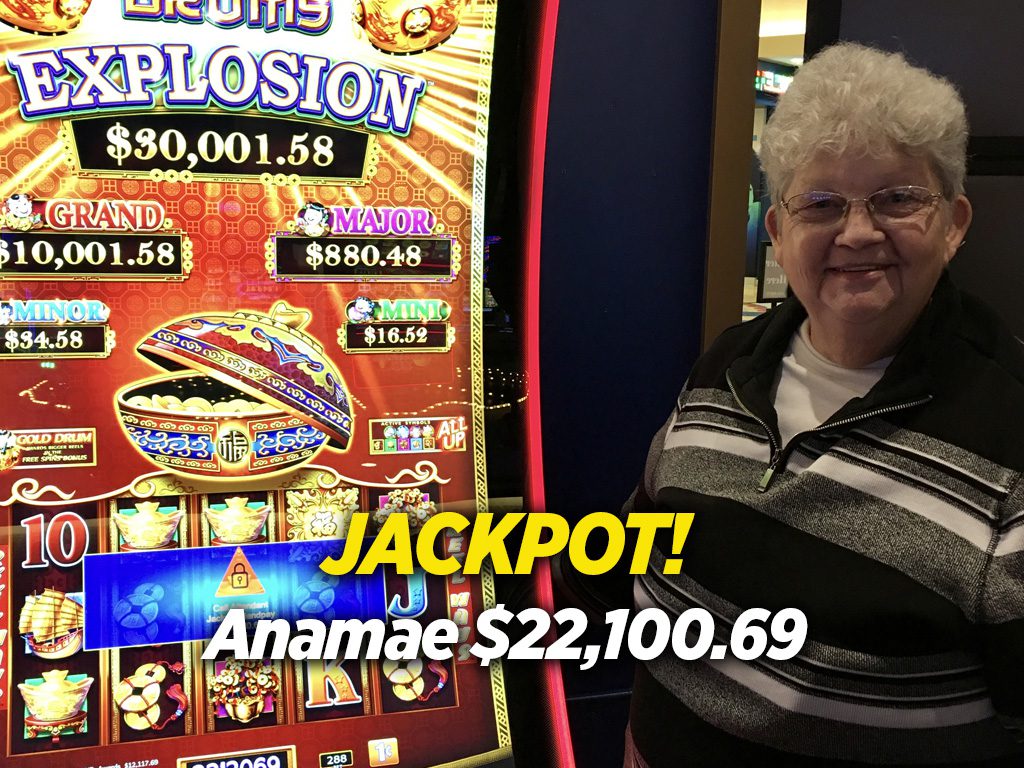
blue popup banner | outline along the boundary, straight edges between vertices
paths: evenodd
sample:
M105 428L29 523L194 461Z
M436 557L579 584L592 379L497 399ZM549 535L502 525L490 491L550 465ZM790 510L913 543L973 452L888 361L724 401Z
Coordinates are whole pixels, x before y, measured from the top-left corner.
M84 564L84 649L93 650L210 639L229 608L243 608L249 620L314 618L322 620L388 618L383 574L333 576L323 573L318 566L327 555L338 555L343 541L274 543L85 555Z

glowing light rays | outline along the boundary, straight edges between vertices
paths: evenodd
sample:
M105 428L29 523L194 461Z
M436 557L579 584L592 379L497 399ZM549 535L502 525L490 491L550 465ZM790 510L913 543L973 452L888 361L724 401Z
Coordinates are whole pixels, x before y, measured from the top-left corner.
M5 198L16 191L30 178L38 176L40 178L56 170L63 161L62 153L64 148L58 143L54 143L40 154L17 173L0 186L0 198Z
M419 169L432 179L444 186L451 196L467 207L471 207L472 201L469 193L454 184L438 169L427 161L414 150L401 141L394 141L388 140L386 144L408 161L411 166Z
M468 131L461 130L450 121L442 117L429 113L420 113L420 127L429 129L434 135L466 152L473 152L475 139Z

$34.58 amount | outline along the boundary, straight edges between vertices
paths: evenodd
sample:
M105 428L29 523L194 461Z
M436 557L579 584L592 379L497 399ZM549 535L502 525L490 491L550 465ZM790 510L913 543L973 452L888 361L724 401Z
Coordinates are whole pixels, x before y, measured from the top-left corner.
M5 332L3 346L8 352L41 352L51 350L78 350L82 348L84 343L82 330L50 329L40 331L26 330L20 331L11 329Z

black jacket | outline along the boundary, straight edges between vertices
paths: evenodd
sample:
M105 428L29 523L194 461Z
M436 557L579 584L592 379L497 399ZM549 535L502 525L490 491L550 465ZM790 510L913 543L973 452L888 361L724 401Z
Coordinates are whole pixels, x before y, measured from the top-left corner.
M644 476L627 509L696 512L696 518L685 548L683 574L667 577L655 568L637 581L637 602L677 614L691 606L710 610L725 641L738 614L746 608L801 608L808 620L808 640L795 659L685 663L667 654L639 670L630 725L639 751L653 766L672 765L686 755L688 765L770 764L773 759L795 765L803 754L814 766L842 760L894 764L995 764L1018 749L1007 728L1024 722L1024 463L1024 358L1020 344L982 303L962 293L943 275L929 303L876 386L865 397L853 399L819 427L782 445L770 393L783 355L806 313L794 298L757 320L728 329L697 362L668 423L654 439ZM693 744L708 746L707 753L695 754Z

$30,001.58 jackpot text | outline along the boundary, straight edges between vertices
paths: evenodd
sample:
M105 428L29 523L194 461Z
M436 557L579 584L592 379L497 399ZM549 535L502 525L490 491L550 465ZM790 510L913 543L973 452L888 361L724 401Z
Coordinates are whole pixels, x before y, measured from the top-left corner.
M185 181L192 177L216 180L263 179L271 175L298 177L308 183L363 183L370 168L371 149L375 140L368 134L320 123L312 124L295 119L262 115L192 113L184 121L181 114L150 113L143 115L128 115L76 118L70 121L69 137L77 165L85 176L150 178L153 172L176 172ZM104 136L106 141L94 141L94 136Z

